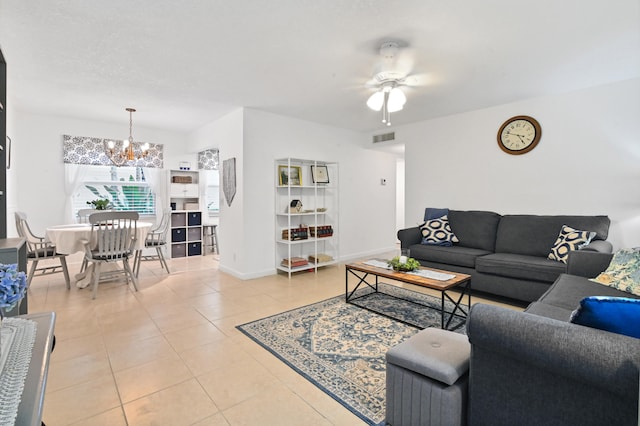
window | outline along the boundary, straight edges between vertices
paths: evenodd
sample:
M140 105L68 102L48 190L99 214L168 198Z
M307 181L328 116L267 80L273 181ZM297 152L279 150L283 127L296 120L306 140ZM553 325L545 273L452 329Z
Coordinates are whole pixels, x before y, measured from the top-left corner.
M206 174L205 179L206 184L205 193L205 201L207 208L209 216L218 216L220 208L220 195L219 174L219 170L204 170L200 173Z
M98 199L110 199L112 209L120 211L137 211L141 215L154 215L156 198L154 192L144 176L144 169L140 167L122 167L87 165L85 176L83 183L73 196L73 211L75 216L80 209L92 208L91 201Z

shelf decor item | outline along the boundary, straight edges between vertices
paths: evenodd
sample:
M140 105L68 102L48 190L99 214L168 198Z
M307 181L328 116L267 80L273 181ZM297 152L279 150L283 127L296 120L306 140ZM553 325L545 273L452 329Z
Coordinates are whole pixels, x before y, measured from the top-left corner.
M295 199L290 202L288 213L298 213L302 211L302 202L299 200Z
M416 260L412 258L408 258L405 256L396 256L387 262L389 266L391 266L395 271L408 272L416 270L420 267L420 263Z
M320 184L327 184L330 182L329 179L328 169L326 165L311 165L311 174L313 183Z
M278 165L279 186L285 186L289 185L292 186L302 186L302 170L300 166L296 166Z
M2 326L6 312L10 311L24 298L27 287L27 279L25 273L17 270L18 266L17 264L0 264L0 351L2 347L1 339L2 331Z

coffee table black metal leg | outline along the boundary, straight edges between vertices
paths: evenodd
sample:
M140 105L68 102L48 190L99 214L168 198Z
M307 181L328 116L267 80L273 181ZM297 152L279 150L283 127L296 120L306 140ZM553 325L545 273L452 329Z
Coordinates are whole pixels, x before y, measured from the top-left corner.
M370 273L364 273L364 275L360 276L350 268L345 268L345 302L349 303L349 301L356 291L363 283L371 288L376 292L378 292L378 278L379 278L376 274L375 277L376 277L375 286L368 282L366 280ZM360 280L359 281L355 288L349 293L348 287L348 283L349 273L350 273Z
M442 316L441 329L448 329L451 322L457 311L460 310L461 314L460 316L464 318L468 318L468 311L466 311L461 307L461 303L466 293L468 298L468 309L470 309L471 303L471 292L470 281L467 281L460 294L457 301L452 298L444 290L442 293ZM445 310L444 305L445 301L445 297L449 299L454 305L454 307L445 326L444 321L444 316Z

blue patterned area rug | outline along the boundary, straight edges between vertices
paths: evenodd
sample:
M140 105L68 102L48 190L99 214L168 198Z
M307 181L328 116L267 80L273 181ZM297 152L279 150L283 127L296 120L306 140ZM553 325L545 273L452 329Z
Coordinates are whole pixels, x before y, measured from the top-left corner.
M343 295L236 327L366 422L372 425L384 424L385 408L385 355L388 349L402 342L424 328L431 326L440 327L440 299L387 284L380 284L380 290L387 294L373 293L368 289L359 290L355 295L364 296L357 301L360 305L375 310L383 310L390 315L396 315L416 326L409 325L345 302ZM391 295L406 298L424 305L434 306L433 310L390 296ZM455 317L458 332L464 333L464 321ZM452 304L448 304L448 311L452 310Z

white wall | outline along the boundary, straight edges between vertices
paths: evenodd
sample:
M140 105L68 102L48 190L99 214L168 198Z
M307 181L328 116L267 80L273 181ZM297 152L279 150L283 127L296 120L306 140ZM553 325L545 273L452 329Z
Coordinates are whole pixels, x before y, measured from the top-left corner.
M223 194L223 188L221 184L219 224L217 232L220 256L219 269L235 276L243 276L246 267L243 262L245 258L240 255L243 251L245 230L244 211L244 194L242 186L245 179L243 175L244 170L243 163L243 132L244 110L240 108L225 116L192 132L189 136L188 148L190 152L198 152L206 149L219 148L220 173L222 173L222 161L236 157L236 192L230 207Z
M65 197L64 193L63 134L104 138L128 138L128 122L124 116L122 123L113 123L83 120L66 117L36 114L13 109L11 123L8 133L13 142L12 153L12 167L9 180L7 221L8 237L16 236L14 221L14 211L19 210L27 213L31 230L40 235L44 235L46 227L67 222L64 212ZM134 118L134 136L137 141L164 144L165 168L177 168L179 161L190 161L196 165L196 156L185 153L184 145L185 135L173 132L136 126Z
M409 227L421 220L425 206L468 210L490 210L503 214L607 214L612 220L609 238L616 248L640 245L640 115L640 78L555 96L543 97L399 127L395 133L405 143L406 179L406 203L405 222ZM498 129L507 118L517 115L531 115L542 125L542 138L535 150L520 156L508 155L498 148L496 138Z

